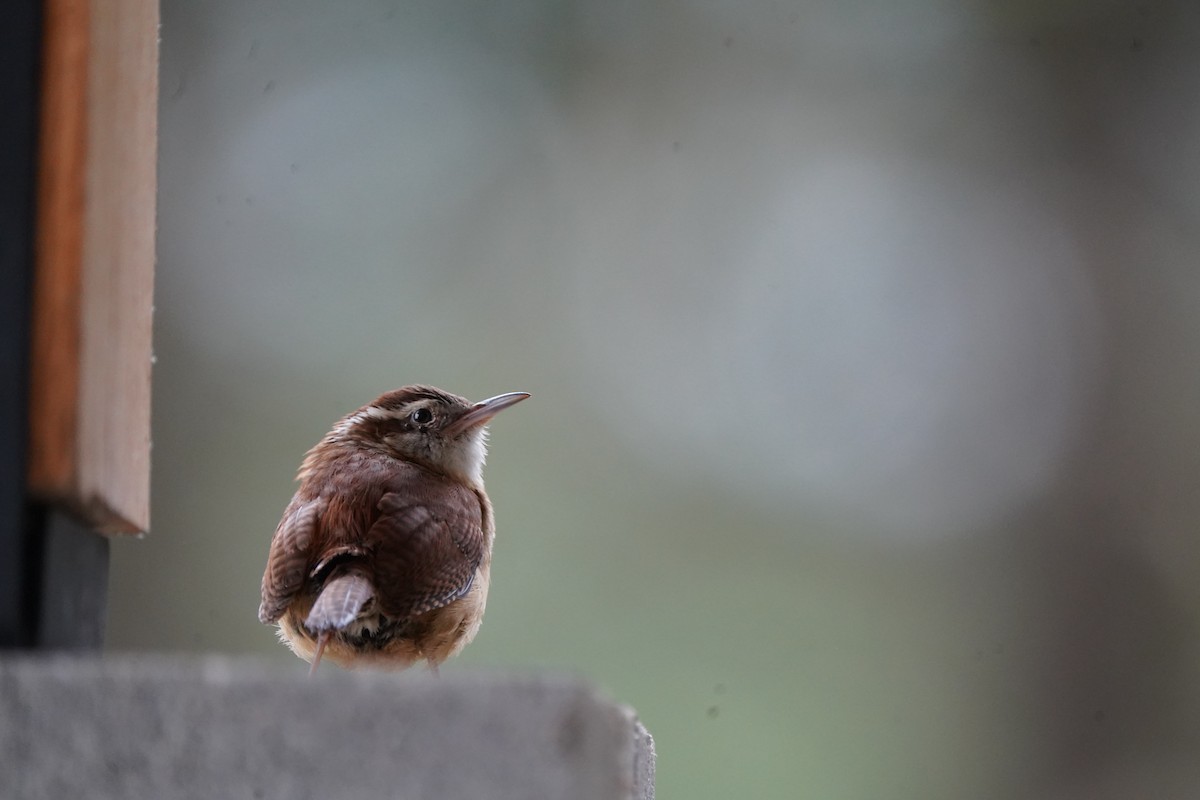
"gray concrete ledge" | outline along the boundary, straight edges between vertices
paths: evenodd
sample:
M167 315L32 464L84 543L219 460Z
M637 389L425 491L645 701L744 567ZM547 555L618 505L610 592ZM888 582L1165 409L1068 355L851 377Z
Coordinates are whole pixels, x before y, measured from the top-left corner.
M654 752L652 739L630 711L577 680L560 677L448 672L439 677L423 673L346 673L330 667L310 681L302 670L229 659L10 657L0 658L0 796L7 798L241 798L336 799L371 798L602 799L653 799Z

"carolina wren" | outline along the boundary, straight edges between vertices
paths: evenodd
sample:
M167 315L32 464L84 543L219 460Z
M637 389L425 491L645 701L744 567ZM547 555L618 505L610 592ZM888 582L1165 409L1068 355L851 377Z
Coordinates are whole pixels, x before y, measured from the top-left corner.
M502 410L530 396L522 392L507 393L476 403L432 387L415 385L389 392L342 419L304 458L298 474L299 487L273 535L261 589L260 622L279 625L280 638L315 670L323 655L340 666L376 665L403 668L423 659L434 667L463 649L478 633L487 599L494 534L493 511L482 480L488 422Z

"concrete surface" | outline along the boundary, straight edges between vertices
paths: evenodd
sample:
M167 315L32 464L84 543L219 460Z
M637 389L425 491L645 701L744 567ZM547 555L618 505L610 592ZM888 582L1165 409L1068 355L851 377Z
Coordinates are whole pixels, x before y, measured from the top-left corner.
M347 673L330 668L310 681L302 667L283 669L251 661L211 658L201 660L8 656L0 659L0 796L7 798L290 798L488 798L653 799L654 742L632 713L576 679L541 675Z

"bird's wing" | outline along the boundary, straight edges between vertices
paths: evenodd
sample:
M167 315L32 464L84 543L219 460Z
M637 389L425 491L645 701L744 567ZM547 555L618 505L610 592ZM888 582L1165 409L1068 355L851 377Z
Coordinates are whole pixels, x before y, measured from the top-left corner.
M262 581L259 620L267 624L276 622L303 586L307 578L312 547L325 503L322 499L301 500L297 497L293 499L283 516L272 538L267 565Z
M417 495L401 491L386 493L377 504L380 515L367 534L367 543L374 555L375 584L382 611L392 618L403 619L441 607L465 595L471 586L485 547L481 503L472 491L449 485L436 492L426 490Z

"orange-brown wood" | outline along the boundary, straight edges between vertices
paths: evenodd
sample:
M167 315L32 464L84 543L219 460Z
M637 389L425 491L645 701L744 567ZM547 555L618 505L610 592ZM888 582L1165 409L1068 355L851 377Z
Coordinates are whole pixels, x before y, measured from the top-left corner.
M155 214L158 0L47 0L45 7L30 409L29 486L35 496L70 508L99 530L130 533L149 529L150 386Z

